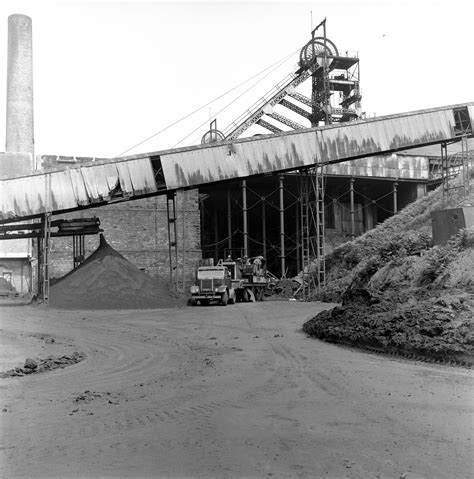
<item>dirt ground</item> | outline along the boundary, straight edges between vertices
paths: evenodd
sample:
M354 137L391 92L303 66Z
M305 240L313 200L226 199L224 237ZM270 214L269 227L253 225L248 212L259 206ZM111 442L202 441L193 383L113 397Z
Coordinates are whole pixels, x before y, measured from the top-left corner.
M38 359L83 351L87 359L74 365L39 374L0 379L0 460L2 477L121 478L159 477L246 478L466 478L473 476L473 373L466 369L412 362L369 354L310 339L301 332L302 323L330 304L271 301L262 303L133 311L59 311L30 306L0 308L0 372L23 364L26 358Z

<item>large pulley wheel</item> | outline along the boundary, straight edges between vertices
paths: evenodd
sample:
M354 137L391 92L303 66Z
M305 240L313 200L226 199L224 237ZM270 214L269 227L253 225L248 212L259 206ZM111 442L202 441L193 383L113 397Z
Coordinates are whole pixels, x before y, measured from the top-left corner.
M208 144L217 142L225 140L225 135L220 131L216 129L211 129L205 133L201 139L201 144Z
M300 53L300 65L305 66L309 65L315 61L316 57L325 55L330 56L339 56L339 54L336 46L333 42L326 38L322 37L315 37L310 40L302 49Z

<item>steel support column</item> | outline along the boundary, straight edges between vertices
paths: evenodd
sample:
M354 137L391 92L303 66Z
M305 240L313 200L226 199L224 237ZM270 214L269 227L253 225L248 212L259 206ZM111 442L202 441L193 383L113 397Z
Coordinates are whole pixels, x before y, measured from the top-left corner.
M284 177L280 175L279 180L280 204L280 247L281 269L281 277L286 277L286 266L285 243L285 237L284 222L285 218L284 213Z
M73 235L73 269L77 268L84 261L85 257L85 237L82 233L81 235Z
M182 279L181 292L185 292L186 288L186 228L187 224L186 220L187 200L187 191L183 190L181 193L182 199L182 260L181 264L182 272Z
M350 210L351 232L351 239L354 240L355 236L355 214L354 193L354 185L355 179L351 177L350 182Z
M300 255L301 239L300 223L301 205L301 198L300 196L299 200L296 205L295 217L296 221L296 260L297 272L301 271L303 269L302 267Z
M266 212L265 201L265 197L261 197L262 205L262 234L263 252L263 256L266 261L267 257L267 249L266 242L267 244L266 231Z
M398 191L397 193L398 182L396 181L394 181L393 186L393 210L395 215L398 211Z
M214 256L216 263L216 265L219 258L219 249L218 251L219 245L218 223L217 201L215 200L214 199L213 208L213 212L214 234Z
M230 189L227 189L227 226L228 244L228 248L231 253L232 251L232 227L231 206L231 198Z
M442 176L443 198L443 207L445 206L448 199L449 181L449 168L447 150L447 143L443 142L440 146L441 150L441 162Z
M42 280L43 288L42 286L43 300L44 304L49 304L49 292L50 288L49 271L50 242L51 234L51 213L46 212L44 216L43 244L42 265Z
M242 199L243 221L243 231L244 255L249 257L248 244L248 234L247 201L247 187L246 180L242 180Z

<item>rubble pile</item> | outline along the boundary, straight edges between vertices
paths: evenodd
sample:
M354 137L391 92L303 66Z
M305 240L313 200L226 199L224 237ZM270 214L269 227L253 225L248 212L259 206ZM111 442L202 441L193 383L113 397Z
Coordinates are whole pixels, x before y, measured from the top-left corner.
M474 228L463 229L444 246L432 246L430 212L440 207L441 190L436 190L417 201L373 230L353 241L340 246L330 255L327 265L327 285L315 299L343 302L341 306L322 313L304 324L303 329L307 334L329 341L347 343L359 346L367 346L442 359L474 363Z
M85 359L86 355L82 352L75 352L69 355L57 356L49 356L44 359L35 359L27 358L24 363L23 367L17 367L0 373L0 378L5 378L9 377L22 376L44 372L60 368L64 368L70 365L75 364Z
M181 305L183 300L171 295L167 284L152 277L137 268L109 245L101 234L99 248L80 266L58 280L52 282L49 301L51 307L66 309L138 309L167 308Z

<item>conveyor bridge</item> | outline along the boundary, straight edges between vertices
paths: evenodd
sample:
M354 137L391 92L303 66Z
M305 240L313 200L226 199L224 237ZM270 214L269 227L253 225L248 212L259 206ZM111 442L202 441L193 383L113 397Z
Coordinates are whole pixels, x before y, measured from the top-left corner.
M42 216L46 213L56 214L151 196L170 193L177 190L195 188L202 185L258 175L266 175L295 170L303 170L323 164L331 164L433 144L442 144L460 140L464 135L472 136L472 126L474 122L474 102L355 121L276 134L255 136L247 138L104 160L78 162L25 176L1 180L1 201L0 222L5 223Z

